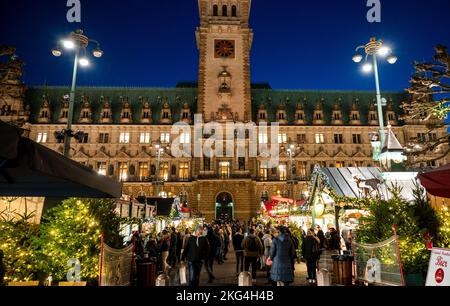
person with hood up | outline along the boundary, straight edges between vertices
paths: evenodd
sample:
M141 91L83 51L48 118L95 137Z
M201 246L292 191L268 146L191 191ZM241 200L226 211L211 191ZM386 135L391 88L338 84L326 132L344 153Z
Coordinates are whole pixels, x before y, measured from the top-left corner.
M272 261L271 276L270 274L271 280L279 286L287 286L294 281L294 272L292 264L292 260L295 258L296 254L292 240L289 237L286 232L286 227L279 227L279 234L272 242L270 254L270 258Z

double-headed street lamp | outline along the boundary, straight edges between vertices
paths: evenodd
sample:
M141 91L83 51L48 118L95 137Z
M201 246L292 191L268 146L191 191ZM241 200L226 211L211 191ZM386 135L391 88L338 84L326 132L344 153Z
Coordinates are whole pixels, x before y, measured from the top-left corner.
M96 45L92 52L94 57L99 58L103 56L103 52L100 48L98 41L91 39L84 35L83 30L77 30L72 32L68 38L60 41L59 46L52 49L52 54L56 57L60 57L63 53L62 49L70 50L74 50L75 55L73 73L69 104L67 128L59 133L60 137L64 137L64 156L69 157L70 149L70 143L71 137L74 137L78 134L74 134L72 130L73 113L75 100L75 94L76 84L78 65L85 67L89 66L90 62L87 56L87 48L91 42L95 43Z
M378 139L372 139L377 141L372 141L374 148L374 157L376 160L380 160L380 155L385 145L386 137L383 115L383 103L380 88L378 69L378 63L377 58L378 56L386 58L387 62L390 64L395 64L398 59L389 47L384 45L382 40L376 40L373 36L368 44L356 47L356 53L353 57L353 61L356 63L361 63L364 57L359 51L359 50L363 49L365 53L365 61L362 67L363 72L367 73L374 72L376 88L376 94L378 110L378 117L380 128L380 133ZM372 55L372 63L367 59Z

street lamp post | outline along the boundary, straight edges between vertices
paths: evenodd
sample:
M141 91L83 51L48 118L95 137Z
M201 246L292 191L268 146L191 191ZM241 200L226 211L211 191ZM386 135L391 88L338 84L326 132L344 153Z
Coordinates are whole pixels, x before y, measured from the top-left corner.
M98 41L91 39L84 35L82 30L77 30L71 33L69 38L61 41L60 44L65 50L75 50L72 82L69 103L68 120L66 129L57 133L57 137L64 137L64 156L69 157L70 153L70 142L72 137L84 137L83 133L74 134L72 130L73 116L74 106L78 65L86 67L89 66L89 60L87 57L87 48L90 42L94 42L97 45L92 52L94 57L99 58L103 56L103 52L100 48ZM63 54L61 46L58 46L52 49L52 53L55 57L59 57ZM79 56L82 51L84 53L82 57Z
M391 49L383 44L383 40L376 40L373 36L370 40L370 42L365 45L360 46L356 48L356 53L353 57L353 61L356 63L360 63L364 57L358 51L363 48L365 52L365 63L362 67L363 71L366 73L374 72L375 81L376 89L376 94L378 113L378 118L380 130L379 141L379 145L374 146L376 160L379 160L379 156L381 152L385 145L386 137L383 114L383 106L382 95L381 95L377 56L386 57L388 63L393 64L397 62L398 58L393 54ZM372 56L372 65L368 60L368 56Z
M163 185L163 181L161 180L160 179L160 169L161 153L162 153L164 149L163 148L162 149L160 144L158 144L155 146L157 150L157 157L156 176L156 181L154 184L156 187L156 197L159 197L160 193L160 185Z
M290 219L291 209L291 205L295 205L296 204L294 192L294 186L296 183L296 181L294 177L293 168L293 155L295 151L295 146L291 144L288 149L287 151L289 155L290 165L290 177L288 183L290 186L290 198L291 198L293 202L292 204L288 204L288 211L289 217Z

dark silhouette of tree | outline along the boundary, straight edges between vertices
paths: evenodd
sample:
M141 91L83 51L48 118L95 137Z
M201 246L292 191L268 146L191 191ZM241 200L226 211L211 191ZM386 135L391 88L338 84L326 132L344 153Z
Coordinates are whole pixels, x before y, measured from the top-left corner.
M406 90L411 96L410 100L403 102L402 106L404 113L401 120L418 120L427 127L427 133L411 139L406 148L406 153L415 164L440 160L450 154L449 137L447 133L441 137L437 137L437 131L442 129L445 125L444 121L450 112L450 56L448 53L448 48L442 45L435 46L436 55L433 58L432 62L414 64L415 69L415 73L410 82L410 87Z

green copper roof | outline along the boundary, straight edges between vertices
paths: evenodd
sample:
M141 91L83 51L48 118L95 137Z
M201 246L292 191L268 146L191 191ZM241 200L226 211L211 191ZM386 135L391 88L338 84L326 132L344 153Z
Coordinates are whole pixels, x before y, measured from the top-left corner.
M122 105L120 97L127 97L132 109L133 122L137 124L140 122L141 108L142 108L140 98L148 98L152 109L153 123L159 123L162 106L167 100L171 108L174 122L179 121L182 107L185 102L189 104L192 112L196 112L197 89L189 88L173 88L169 89L161 88L129 88L107 87L79 87L76 91L76 99L74 111L74 122L78 122L80 116L82 96L89 96L94 124L98 121L102 107L101 102L101 97L108 98L111 104L113 115L113 123L120 123ZM57 122L59 118L62 102L62 96L70 94L70 88L66 87L32 87L27 90L26 97L26 101L31 105L31 121L36 122L42 102L42 98L44 94L48 97L52 115L52 121Z
M101 97L108 98L112 105L113 117L113 123L119 124L120 120L122 105L120 97L127 97L132 109L133 122L139 125L141 112L141 98L149 100L152 110L154 124L159 124L162 105L167 101L171 107L173 122L179 121L183 103L188 102L193 115L197 109L197 98L198 88L185 86L181 82L178 88L135 88L103 87L77 87L74 115L74 122L78 122L80 116L82 96L88 96L93 114L93 122L97 124L102 107ZM255 122L261 104L266 105L270 121L276 121L276 113L278 107L282 102L285 106L289 122L293 122L298 102L306 101L305 112L307 121L312 122L313 113L317 102L323 99L323 109L325 120L330 121L333 107L336 101L340 100L341 108L344 121L348 120L353 101L358 99L362 124L367 122L369 104L375 100L374 92L352 91L274 90L267 86L255 86L252 91L253 118ZM67 87L32 87L27 90L26 101L31 107L31 122L36 123L44 94L48 97L53 123L58 122L62 103L62 96L69 95L70 89ZM396 92L387 92L382 95L388 100L392 100L394 110L397 114L401 113L400 104L409 97L406 93Z
M325 121L330 122L333 108L336 101L340 103L344 122L347 121L351 111L353 102L357 99L359 100L359 109L362 123L366 124L369 112L369 105L373 102L376 97L375 92L355 91L298 90L271 90L253 89L252 96L253 115L255 120L261 103L265 105L267 109L270 121L276 121L276 114L278 106L284 102L289 123L295 121L295 114L298 102L305 102L305 113L307 122L311 122L317 102L323 100L323 110ZM400 92L386 92L382 95L388 101L392 100L393 108L397 115L401 113L400 105L404 101L408 99L408 94Z

